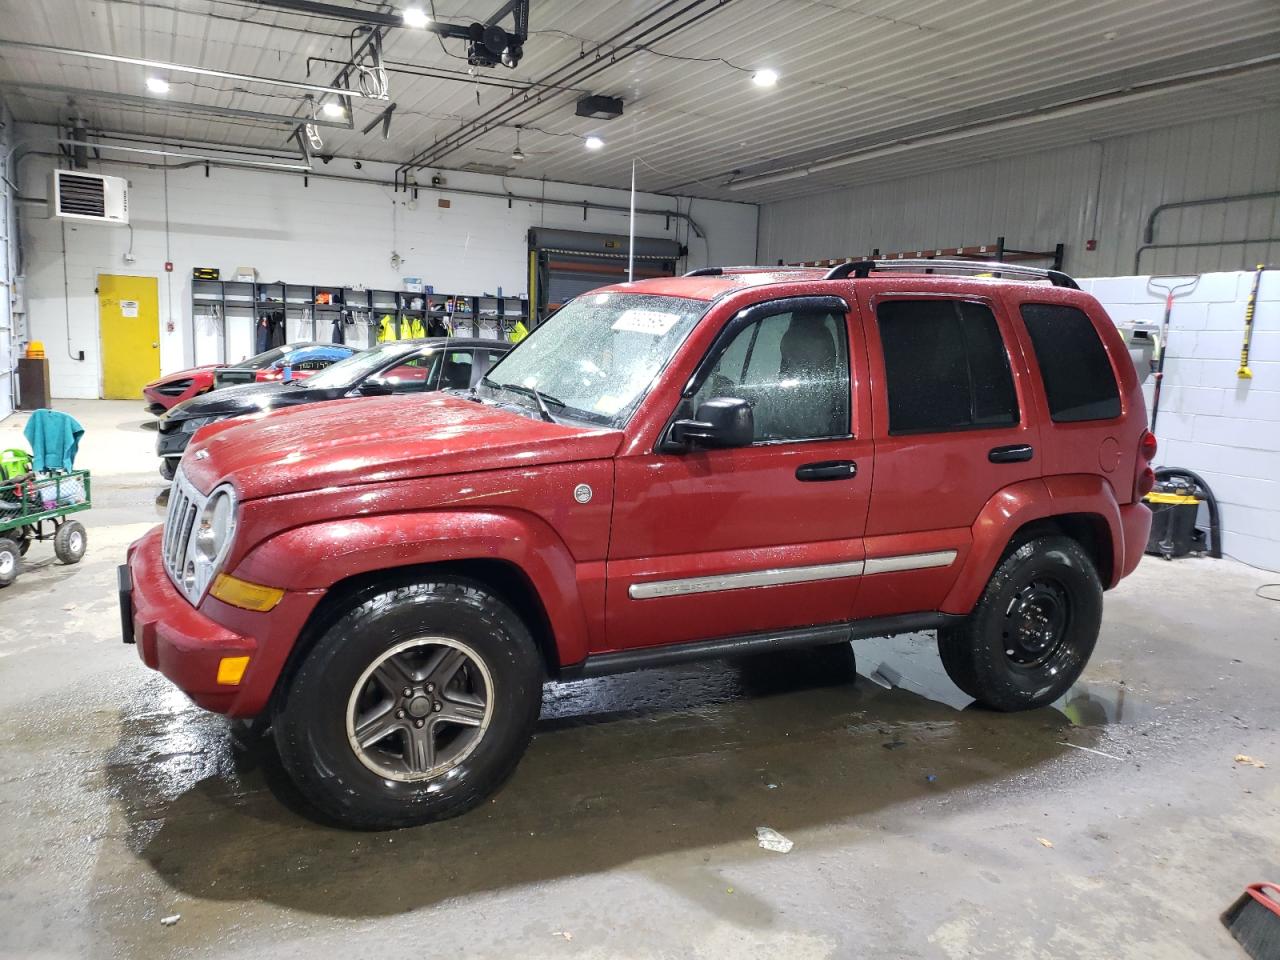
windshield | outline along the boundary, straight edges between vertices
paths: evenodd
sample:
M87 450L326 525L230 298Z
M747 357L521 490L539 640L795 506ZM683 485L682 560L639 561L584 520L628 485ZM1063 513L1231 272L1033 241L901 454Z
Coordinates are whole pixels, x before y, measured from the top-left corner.
M535 389L557 419L564 417L617 427L625 425L646 392L707 308L707 302L663 296L614 293L585 294L556 312L490 370L478 390L484 397L514 399L537 410L539 406L530 389Z
M414 355L416 351L406 351L403 346L395 344L355 353L343 360L337 362L302 381L301 385L308 389L323 389L350 388L397 357L409 357Z
M288 354L301 348L313 345L308 343L300 344L287 344L256 355L245 360L236 365L242 368L261 369L268 367Z

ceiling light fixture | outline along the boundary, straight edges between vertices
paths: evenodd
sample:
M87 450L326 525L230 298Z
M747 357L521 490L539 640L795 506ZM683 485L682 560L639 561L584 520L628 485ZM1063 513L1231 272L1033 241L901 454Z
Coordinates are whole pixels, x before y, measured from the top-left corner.
M774 70L766 68L757 71L752 74L752 82L757 86L763 88L770 88L776 86L780 75Z
M604 146L604 141L596 136L589 136L585 138L584 145L588 150L596 151L602 149Z
M341 103L334 101L326 101L322 107L322 113L327 117L334 119L340 119L346 115L345 107Z
M422 8L416 7L406 7L402 13L402 20L405 27L421 29L426 27L430 21L430 16Z
M526 157L520 146L520 128L516 127L516 143L511 155L511 160L518 162L524 161Z
M170 84L166 79L155 76L150 76L146 78L145 84L148 91L155 94L167 94L170 90Z

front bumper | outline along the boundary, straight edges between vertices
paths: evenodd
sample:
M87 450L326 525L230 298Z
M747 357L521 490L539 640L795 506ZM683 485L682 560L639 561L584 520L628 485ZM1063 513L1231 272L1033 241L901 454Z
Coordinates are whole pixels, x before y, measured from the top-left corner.
M147 666L159 671L204 709L237 717L254 717L263 712L295 640L319 597L321 592L292 592L269 614L239 610L208 596L198 608L192 606L171 582L164 568L161 553L161 527L157 527L133 544L119 574L123 640L137 644L139 655ZM217 683L218 667L223 658L249 656L249 666L238 684L226 685Z

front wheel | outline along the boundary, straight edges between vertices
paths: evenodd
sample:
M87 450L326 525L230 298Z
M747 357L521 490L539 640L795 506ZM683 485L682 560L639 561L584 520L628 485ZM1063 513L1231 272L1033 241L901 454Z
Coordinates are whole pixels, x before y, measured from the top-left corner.
M506 780L517 764L531 737L541 704L542 665L535 643L524 623L505 602L474 581L445 576L429 582L403 586L363 599L322 634L286 687L273 712L272 729L283 764L300 789L321 811L346 826L362 829L405 827L455 816L482 802Z
M87 533L83 525L77 521L69 520L61 525L58 529L54 539L54 549L57 559L64 564L74 564L79 562L85 554L87 547Z
M961 690L989 708L1005 711L1033 709L1054 702L1079 678L1095 646L1101 622L1103 588L1092 560L1077 541L1063 536L1044 536L1025 543L1002 560L971 615L959 626L939 630L939 653L948 675Z
M172 481L175 477L178 464L180 458L162 458L159 469L160 474L165 481Z

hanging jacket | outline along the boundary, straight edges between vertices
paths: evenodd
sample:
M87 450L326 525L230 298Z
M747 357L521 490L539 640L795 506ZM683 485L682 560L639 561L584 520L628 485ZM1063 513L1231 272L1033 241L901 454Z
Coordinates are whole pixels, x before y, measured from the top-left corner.
M399 330L399 337L401 340L418 339L425 337L426 333L425 327L420 317L406 315L401 318Z
M379 321L376 338L378 343L393 341L397 339L394 319L391 314L384 314Z
M33 412L24 429L24 435L31 446L33 454L32 461L33 469L39 472L58 470L68 471L72 469L84 429L71 415L48 409L41 409Z
M343 319L340 315L333 320L331 340L336 344L345 344L345 335Z
M518 343L528 336L529 331L522 320L517 320L509 335L509 341L514 344Z

